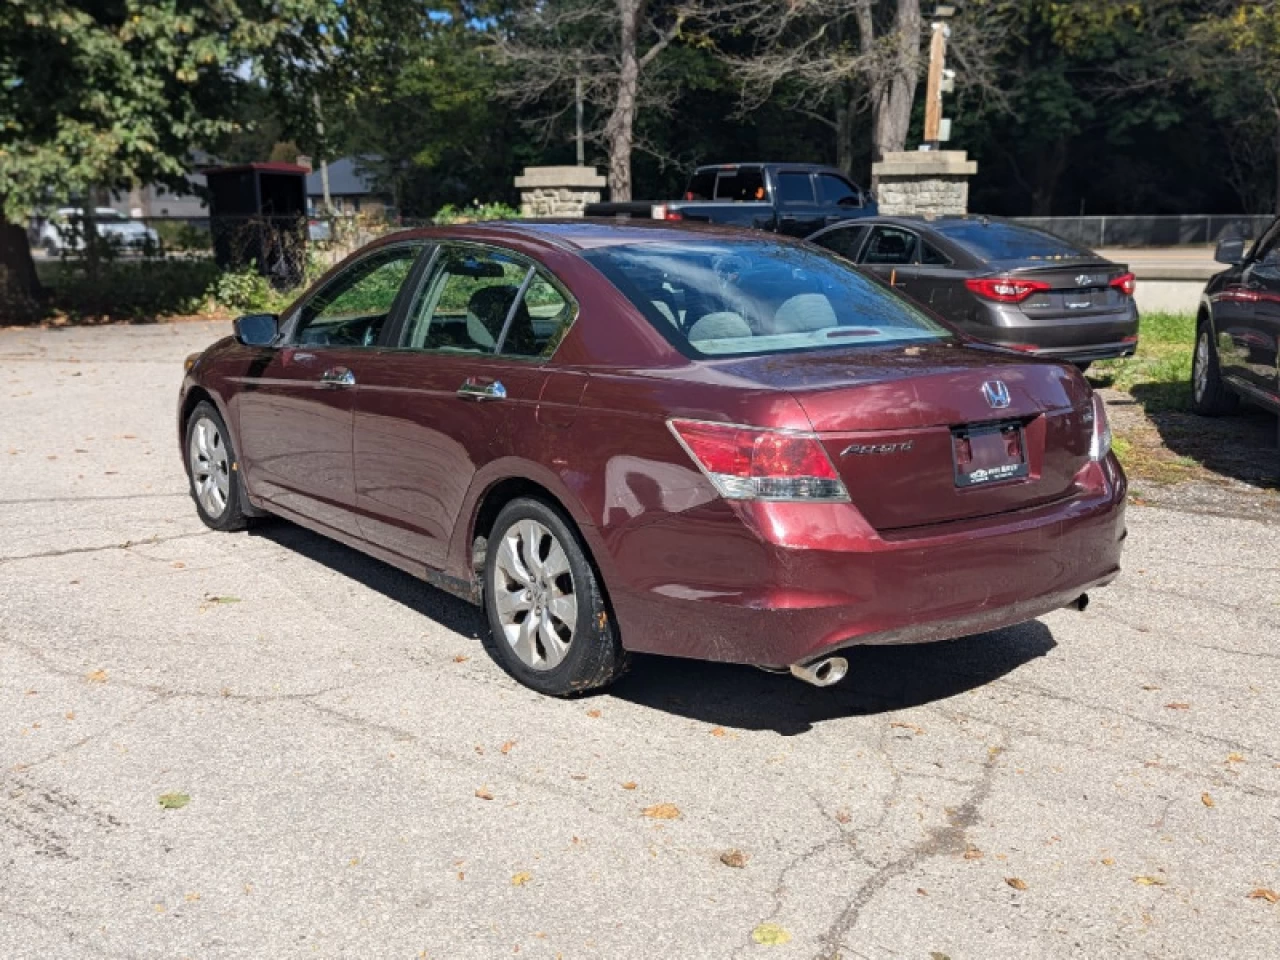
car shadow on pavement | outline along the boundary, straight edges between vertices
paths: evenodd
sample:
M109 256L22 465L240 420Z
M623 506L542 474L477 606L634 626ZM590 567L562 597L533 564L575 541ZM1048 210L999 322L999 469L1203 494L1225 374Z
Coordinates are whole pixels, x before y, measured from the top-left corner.
M430 585L408 573L326 537L284 520L271 520L251 528L251 535L259 536L324 566L369 588L450 630L471 638L480 639L487 629L483 612L477 607Z
M787 675L766 673L752 667L651 656L638 656L630 673L607 692L615 697L659 710L728 728L775 731L784 737L804 733L823 721L852 716L881 714L944 700L989 683L1052 650L1056 645L1050 629L1037 620L1008 628L946 642L909 645L853 647L843 652L849 663L849 673L840 683L828 688L816 688Z

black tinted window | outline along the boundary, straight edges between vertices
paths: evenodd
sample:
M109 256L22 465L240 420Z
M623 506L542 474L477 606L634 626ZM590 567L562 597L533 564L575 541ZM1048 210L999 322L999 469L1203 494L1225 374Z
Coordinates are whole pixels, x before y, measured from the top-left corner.
M920 263L927 265L946 265L951 262L947 257L927 242L922 241Z
M1090 251L1038 230L1013 224L975 220L941 221L932 224L934 230L984 260L1056 260L1090 258L1095 257Z
M764 200L766 193L761 169L757 167L743 167L719 172L716 182L714 198L719 201L742 202L752 202Z
M812 179L808 173L781 173L778 177L778 202L785 204L814 204L814 196Z
M867 231L867 226L850 226L832 230L815 239L814 242L850 260L855 260Z
M709 201L713 199L716 185L716 171L698 171L691 178L684 196L685 201Z
M824 204L851 207L862 207L861 197L857 190L841 178L832 174L820 174L818 180L821 200Z
M873 229L863 260L866 264L893 265L906 265L915 263L918 240L914 233L897 227L887 226L878 226Z

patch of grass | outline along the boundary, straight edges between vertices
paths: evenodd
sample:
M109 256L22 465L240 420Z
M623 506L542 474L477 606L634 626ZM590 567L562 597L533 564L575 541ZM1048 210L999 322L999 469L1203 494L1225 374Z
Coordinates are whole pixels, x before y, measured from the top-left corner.
M1154 384L1162 388L1153 395L1156 406L1163 409L1186 409L1190 400L1190 378L1196 319L1194 315L1157 313L1142 316L1140 320L1139 343L1135 356L1121 360L1100 361L1090 371L1090 377L1099 379L1116 389L1130 392L1138 384Z

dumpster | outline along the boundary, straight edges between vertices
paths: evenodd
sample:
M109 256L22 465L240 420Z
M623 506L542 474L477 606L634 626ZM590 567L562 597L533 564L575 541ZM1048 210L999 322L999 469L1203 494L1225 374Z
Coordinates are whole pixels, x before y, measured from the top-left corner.
M211 231L216 262L224 269L254 268L278 289L287 289L298 285L303 279L308 235L306 205L306 168L288 163L248 163L204 170L208 188Z

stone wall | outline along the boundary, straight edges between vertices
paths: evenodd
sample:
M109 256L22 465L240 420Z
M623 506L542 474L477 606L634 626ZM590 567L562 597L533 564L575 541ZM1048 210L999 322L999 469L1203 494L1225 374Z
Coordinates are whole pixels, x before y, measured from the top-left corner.
M915 215L932 216L968 213L968 179L977 170L977 163L968 160L964 151L920 151L887 154L883 161L872 165L872 185L881 213L887 215Z
M583 217L586 204L600 202L606 179L591 167L564 166L560 167L527 167L521 176L515 178L515 183L521 194L521 216L533 218L550 217Z

